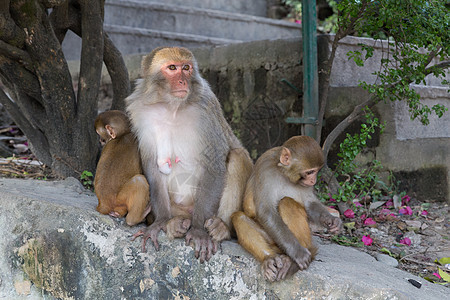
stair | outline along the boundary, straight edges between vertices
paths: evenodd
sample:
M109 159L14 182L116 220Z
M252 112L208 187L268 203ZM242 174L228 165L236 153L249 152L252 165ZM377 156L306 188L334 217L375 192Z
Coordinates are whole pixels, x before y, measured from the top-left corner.
M266 0L243 1L237 0L166 0L163 4L155 1L133 0L106 0L105 5L105 15L104 26L105 30L123 55L149 52L153 49L160 46L173 46L196 47L208 45L220 45L238 43L246 41L299 37L301 33L301 26L294 23L266 18L261 16L265 11ZM63 49L67 60L78 60L81 47L81 40L72 33L65 38Z

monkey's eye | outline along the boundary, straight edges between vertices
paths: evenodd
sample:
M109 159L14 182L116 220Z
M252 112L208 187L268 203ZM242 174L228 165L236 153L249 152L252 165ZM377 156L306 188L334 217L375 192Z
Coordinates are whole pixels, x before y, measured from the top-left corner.
M307 171L306 174L307 175L311 175L315 173L315 171L313 170L309 170L311 171Z
M187 70L186 71L190 70L190 65L184 65L183 68L183 70Z
M176 66L174 65L170 65L169 64L168 69L172 70L176 70Z

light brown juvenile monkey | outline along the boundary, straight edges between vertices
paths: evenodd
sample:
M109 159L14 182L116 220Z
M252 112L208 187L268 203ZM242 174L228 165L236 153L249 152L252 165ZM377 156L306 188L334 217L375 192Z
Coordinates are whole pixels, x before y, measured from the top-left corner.
M108 214L114 217L122 217L126 215L126 223L131 226L136 224L142 222L150 211L149 198L149 186L147 180L143 174L136 140L130 130L130 124L128 118L125 113L117 110L113 110L100 113L95 121L95 128L102 142L106 143L102 151L97 167L94 182L95 191L99 202L96 210L103 214Z
M154 223L144 230L137 232L134 237L143 236L142 248L144 252L147 239L151 239L156 249L159 249L158 234L161 230L169 231L169 235L177 237L185 236L186 243L192 245L196 256L202 262L209 259L217 250L218 243L222 240L230 238L231 222L230 218L232 213L241 209L245 185L252 168L252 162L248 154L232 131L225 119L219 102L206 81L200 76L197 63L192 53L187 48L157 48L143 59L141 73L142 78L138 81L134 92L126 99L127 107L133 130L138 139L144 172L150 184L151 204L155 219Z
M278 281L300 269L306 269L312 261L317 250L311 239L311 234L308 221L316 222L327 227L330 232L338 232L341 227L341 220L331 215L328 210L316 197L313 186L316 182L318 172L324 164L324 160L321 148L315 140L307 136L296 136L291 138L280 147L273 148L264 153L257 161L247 184L243 207L244 211L237 212L232 215L232 221L236 230L239 243L262 263L262 268L265 278L270 281Z

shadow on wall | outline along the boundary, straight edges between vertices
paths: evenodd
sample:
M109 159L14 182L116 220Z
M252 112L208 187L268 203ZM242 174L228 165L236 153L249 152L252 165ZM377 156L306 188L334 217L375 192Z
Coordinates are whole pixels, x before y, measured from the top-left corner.
M430 168L422 169L415 171L404 171L394 172L394 177L399 183L399 189L402 191L406 191L408 194L417 198L424 202L433 201L443 202L447 201L446 196L446 192L450 188L448 187L447 168L444 166L438 166Z

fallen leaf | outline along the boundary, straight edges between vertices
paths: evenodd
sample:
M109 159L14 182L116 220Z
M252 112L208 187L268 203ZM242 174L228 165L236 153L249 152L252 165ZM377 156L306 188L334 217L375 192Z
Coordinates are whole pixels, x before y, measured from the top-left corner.
M376 209L380 207L386 203L386 201L375 201L377 202L372 202L369 207L369 211L370 210Z
M401 230L402 230L402 231L406 229L407 226L405 222L404 221L400 221L397 223L397 227Z
M347 222L349 223L344 223L343 226L348 229L350 230L354 230L355 228L355 222Z
M391 251L384 247L381 249L380 250L381 252L387 254L392 257L394 257L394 256Z
M450 274L446 272L439 268L438 269L439 274L444 281L449 282L450 282Z
M398 195L394 195L393 198L393 202L395 209L399 208L401 205L401 199Z
M443 266L447 264L450 264L450 257L444 257L438 260L435 260L435 262L436 262Z

